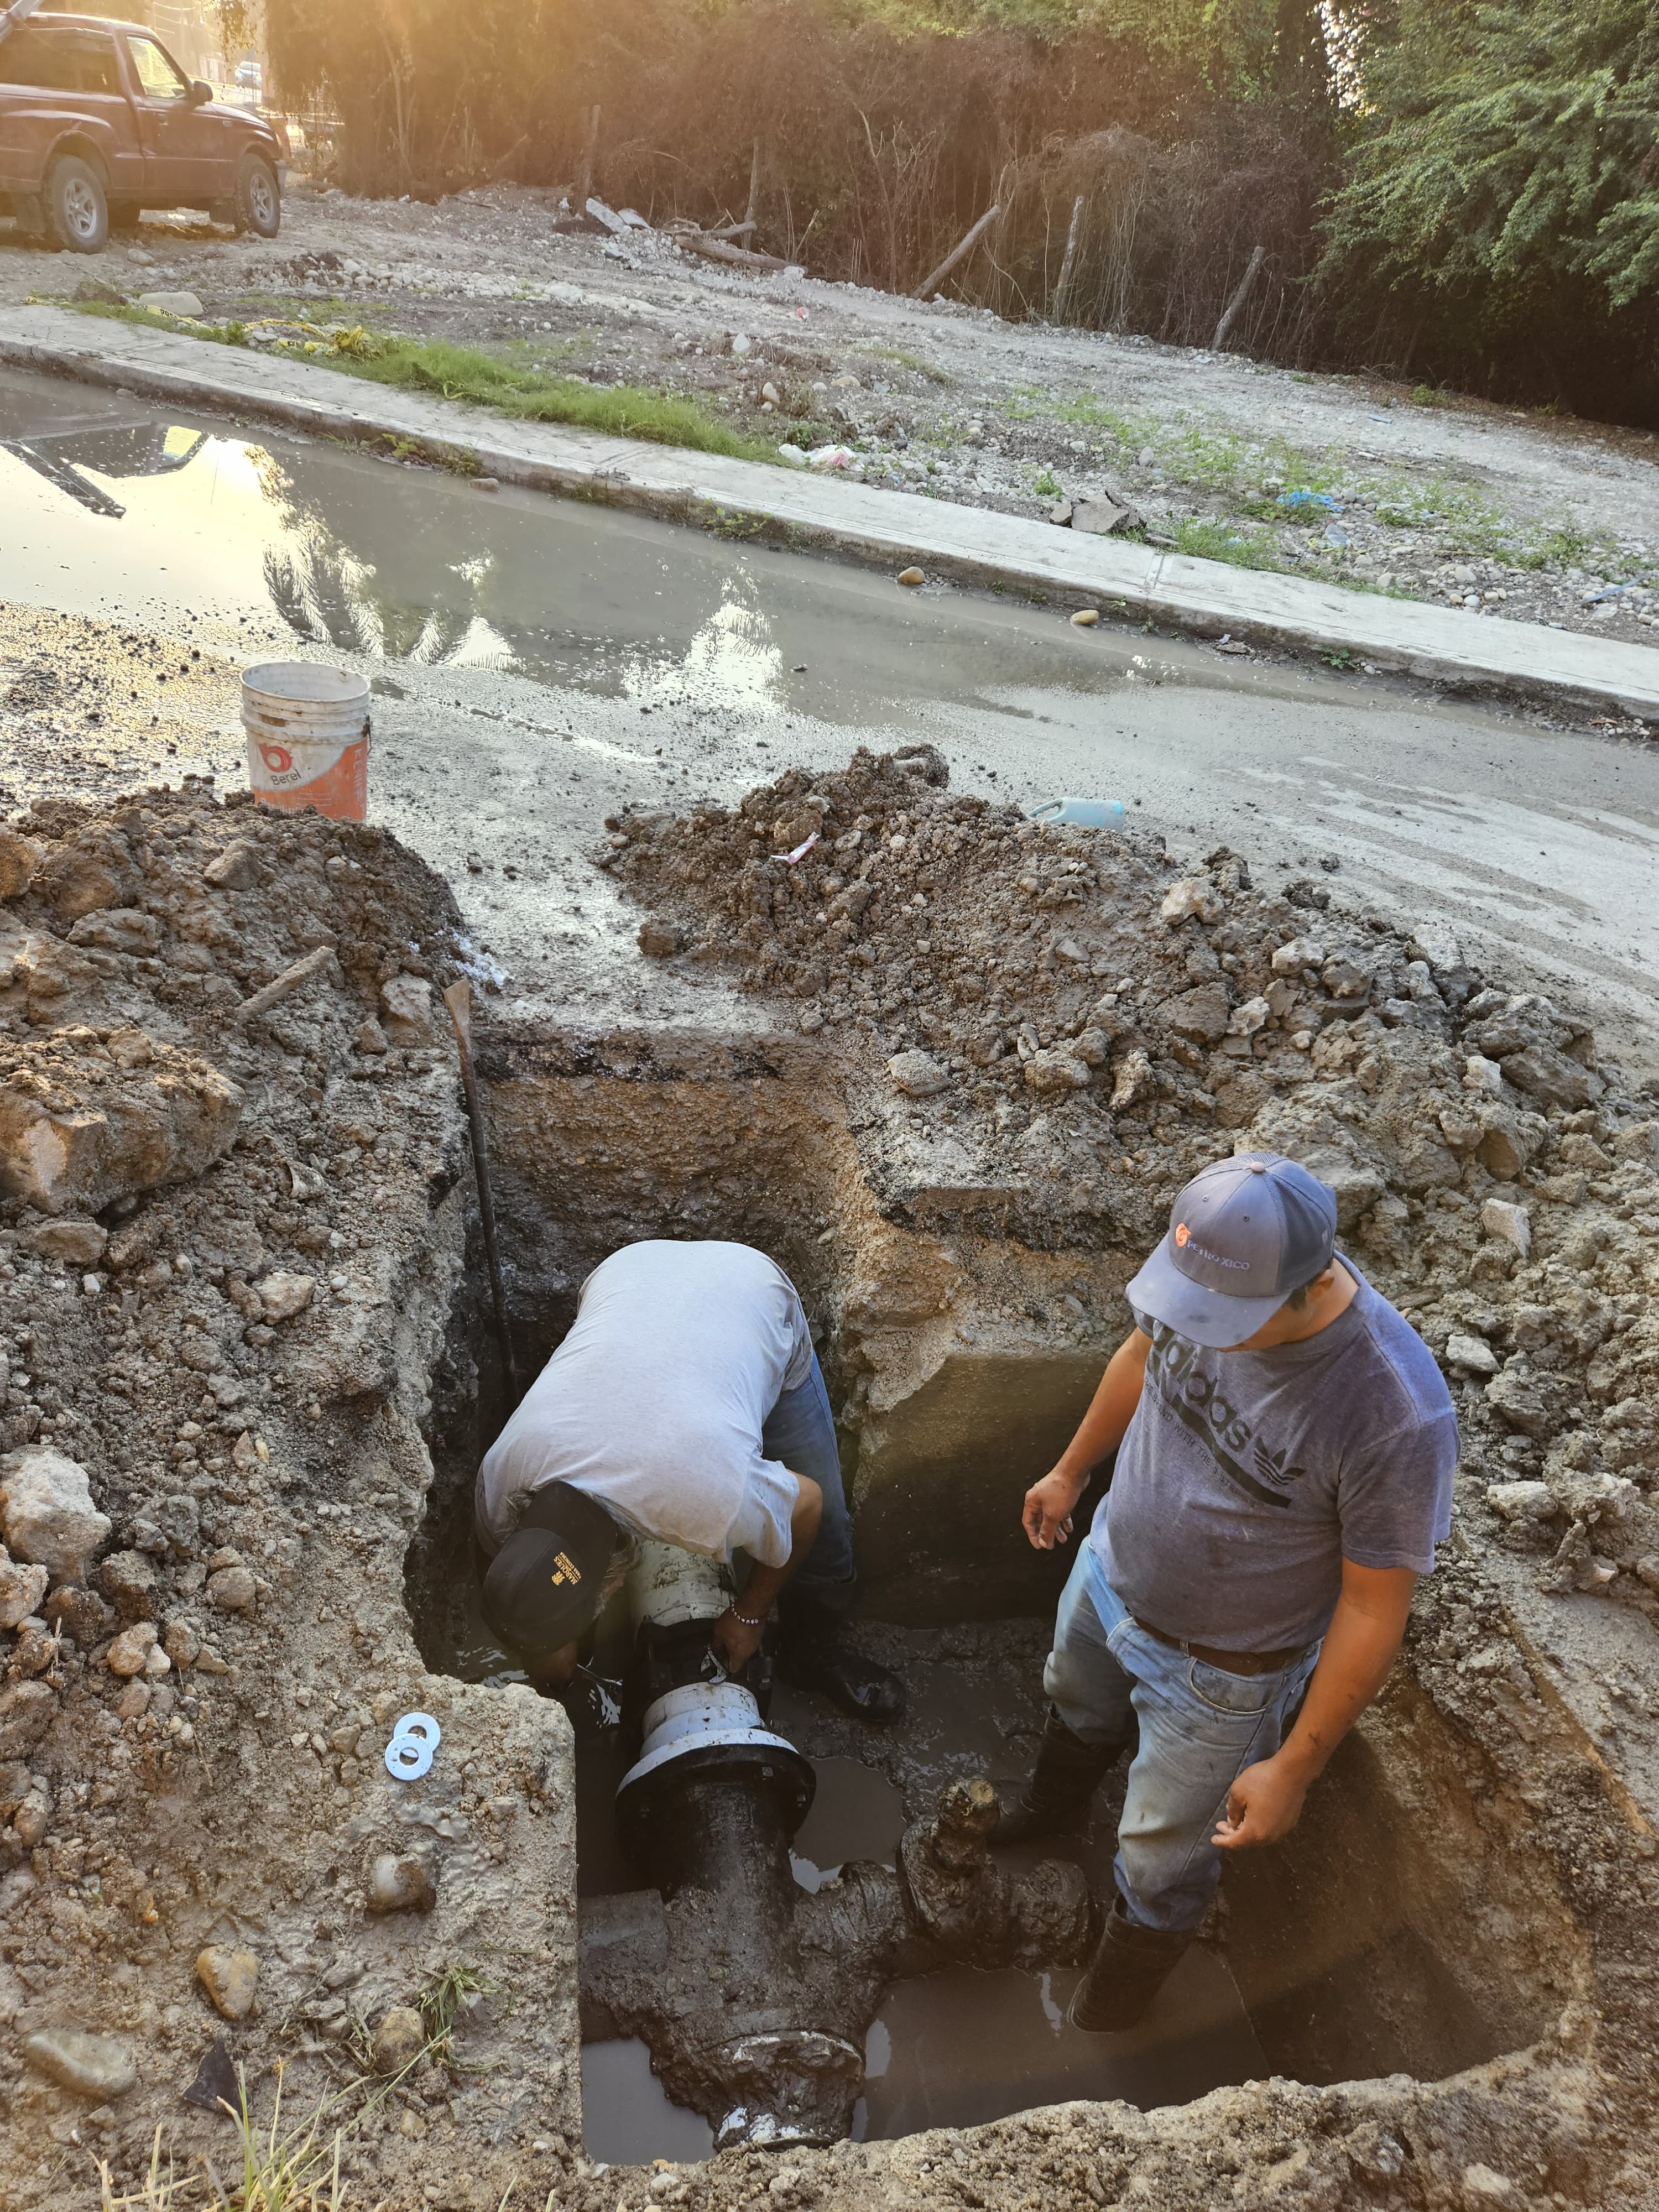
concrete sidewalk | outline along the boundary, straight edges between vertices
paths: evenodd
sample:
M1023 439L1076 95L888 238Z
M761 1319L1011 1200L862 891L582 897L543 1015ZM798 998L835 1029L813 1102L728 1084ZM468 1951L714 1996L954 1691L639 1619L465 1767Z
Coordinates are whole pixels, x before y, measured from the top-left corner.
M1066 609L1088 605L1206 636L1222 635L1297 648L1347 652L1383 672L1583 711L1611 712L1659 722L1659 651L1166 552L1018 518L790 470L547 425L513 422L473 406L388 390L325 368L46 306L12 311L0 325L0 362L115 387L198 410L222 411L345 440L410 439L464 453L499 481L613 504L887 567L921 566L932 577L1041 598Z

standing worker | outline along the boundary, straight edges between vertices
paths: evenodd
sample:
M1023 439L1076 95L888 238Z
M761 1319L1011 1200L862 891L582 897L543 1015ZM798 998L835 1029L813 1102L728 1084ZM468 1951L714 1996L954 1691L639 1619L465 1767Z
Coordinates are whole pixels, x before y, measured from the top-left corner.
M1139 2020L1190 1942L1218 1886L1223 1852L1274 1842L1296 1825L1308 1787L1386 1680L1401 1642L1415 1583L1448 1532L1458 1438L1452 1400L1431 1353L1404 1318L1334 1251L1335 1194L1290 1159L1262 1152L1214 1164L1179 1193L1166 1237L1127 1290L1137 1326L1113 1358L1079 1430L1057 1466L1025 1494L1023 1525L1037 1549L1065 1542L1091 1472L1115 1450L1115 1470L1062 1595L1043 1683L1050 1701L1035 1773L997 1828L998 1842L1050 1832L1085 1810L1103 1776L1135 1740L1115 1863L1116 1895L1097 1953L1071 2003L1072 2022L1093 2032L1124 2029Z
M627 1568L633 1535L649 1537L726 1561L741 1550L752 1563L742 1593L714 1626L712 1642L729 1671L736 1673L758 1649L775 1600L780 1608L782 1670L797 1686L821 1690L852 1717L890 1721L905 1709L902 1681L851 1648L845 1632L858 1595L850 1529L831 1412L799 1297L786 1273L762 1253L737 1243L647 1241L621 1248L586 1279L574 1325L480 1464L475 1524L491 1561L483 1585L485 1618L539 1680L561 1683L574 1671L578 1642Z

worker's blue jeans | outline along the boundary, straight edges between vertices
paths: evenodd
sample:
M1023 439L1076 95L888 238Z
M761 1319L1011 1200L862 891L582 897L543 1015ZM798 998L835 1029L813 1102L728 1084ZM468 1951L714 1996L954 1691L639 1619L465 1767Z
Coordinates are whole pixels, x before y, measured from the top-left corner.
M816 1482L823 1493L822 1516L817 1537L794 1581L802 1586L847 1583L854 1573L850 1522L844 1493L835 1425L825 1386L815 1355L808 1376L798 1387L781 1395L763 1426L762 1446L763 1455Z
M1196 1927L1215 1894L1223 1851L1210 1840L1237 1773L1276 1753L1319 1656L1320 1644L1311 1644L1285 1668L1252 1677L1225 1672L1190 1656L1147 1633L1126 1610L1085 1537L1061 1598L1043 1686L1063 1721L1085 1743L1123 1741L1137 1721L1139 1743L1130 1767L1115 1863L1115 1881L1131 1923L1171 1932Z

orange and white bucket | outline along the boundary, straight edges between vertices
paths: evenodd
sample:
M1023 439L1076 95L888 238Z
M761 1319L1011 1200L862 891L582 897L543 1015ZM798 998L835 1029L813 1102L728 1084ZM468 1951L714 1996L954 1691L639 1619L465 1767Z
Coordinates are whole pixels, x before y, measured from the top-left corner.
M245 671L242 681L242 720L246 737L249 782L260 804L289 810L313 806L331 818L360 821L366 819L370 724L368 680L343 669L307 662L289 661L260 665Z

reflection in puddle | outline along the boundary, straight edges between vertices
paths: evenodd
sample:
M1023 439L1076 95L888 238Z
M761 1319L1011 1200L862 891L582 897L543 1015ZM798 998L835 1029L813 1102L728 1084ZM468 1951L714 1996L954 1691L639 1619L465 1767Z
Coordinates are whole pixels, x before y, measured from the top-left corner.
M854 2129L860 2137L890 2138L933 2127L979 2124L1024 2109L1078 2099L1123 2100L1144 2108L1188 2102L1217 2087L1264 2075L1270 2070L1226 1967L1214 1954L1199 1946L1188 1952L1141 2024L1127 2034L1087 2035L1066 2023L1065 2010L1080 1975L1076 1968L1036 1975L1013 1969L988 1972L958 1966L891 1987L866 2039L866 2087Z
M237 433L221 422L177 422L137 400L0 368L0 599L143 623L223 648L289 643L366 659L497 673L627 701L640 711L768 726L796 710L860 727L937 713L941 699L987 700L1021 680L1115 686L1121 655L1102 641L1084 661L1068 651L1057 670L1054 640L1024 632L1014 612L962 605L922 608L892 594L885 580L605 507L507 489L484 497L463 478L278 430Z
M581 2087L584 2146L589 2159L609 2165L647 2164L657 2158L681 2163L704 2160L713 2154L713 2131L700 2115L672 2104L651 2068L648 2048L637 2038L585 2044L581 2050Z

